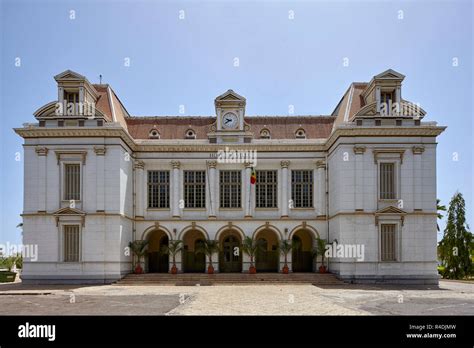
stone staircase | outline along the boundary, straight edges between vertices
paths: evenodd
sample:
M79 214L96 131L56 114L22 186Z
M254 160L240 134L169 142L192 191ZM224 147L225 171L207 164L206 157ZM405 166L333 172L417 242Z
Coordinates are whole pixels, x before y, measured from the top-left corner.
M343 281L337 279L335 275L328 273L324 274L314 273L292 273L288 274L276 273L259 273L255 274L241 273L217 273L212 275L201 273L183 273L175 275L164 273L148 273L146 274L129 274L115 283L118 285L135 286L158 285L195 286L199 284L203 286L210 285L231 285L280 284L308 284L328 286L345 285Z

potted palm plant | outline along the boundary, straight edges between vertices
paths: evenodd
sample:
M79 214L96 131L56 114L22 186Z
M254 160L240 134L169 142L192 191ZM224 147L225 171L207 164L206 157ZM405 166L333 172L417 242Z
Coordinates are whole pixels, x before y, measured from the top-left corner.
M319 273L326 273L327 271L324 261L325 261L326 243L324 239L318 238L317 241L317 254L321 255L321 265L319 268Z
M143 269L141 266L141 260L143 256L144 256L146 252L146 248L149 242L150 241L142 240L136 240L134 241L129 243L129 246L132 251L137 257L138 260L135 266L134 273L139 274L143 273Z
M256 272L256 268L254 265L254 259L257 252L259 248L259 244L249 236L246 236L242 244L242 248L243 252L247 254L250 258L250 262L249 273L251 274L255 274Z
M0 282L14 282L16 277L16 273L13 269L16 262L17 258L16 256L11 256L5 257L5 258L0 256L0 267L1 269L3 265L7 270L8 271L0 271Z
M168 245L163 245L162 249L162 253L170 255L172 257L172 261L171 274L177 274L176 260L176 256L182 249L182 245L183 241L181 240L172 240L174 241L170 241Z
M287 259L288 255L293 248L293 244L287 239L285 239L280 242L279 249L280 253L284 256L284 265L282 269L282 273L287 274L289 273L289 269L287 263Z
M197 250L195 250L199 253L204 253L209 259L209 263L207 272L208 274L212 274L214 273L214 269L212 261L212 257L214 253L219 252L219 246L217 241L213 240L205 240L203 244L199 246Z

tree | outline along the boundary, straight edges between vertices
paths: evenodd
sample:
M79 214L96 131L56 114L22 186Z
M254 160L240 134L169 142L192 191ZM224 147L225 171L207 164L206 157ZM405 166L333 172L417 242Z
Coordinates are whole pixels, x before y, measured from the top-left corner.
M208 255L209 262L208 273L213 273L213 267L212 258L213 254L219 252L219 245L217 241L213 240L206 240L197 248L196 252L199 253L204 253L207 257Z
M465 214L465 202L461 193L456 192L449 204L447 224L445 229L443 238L438 246L438 253L441 263L444 268L442 275L444 278L455 279L461 279L469 276L472 272L472 265L471 252L473 235L468 231L469 227L466 223Z
M254 270L254 259L257 252L260 248L258 242L253 239L249 236L246 236L242 244L242 248L243 252L247 254L250 258L250 268Z
M290 253L293 248L297 248L299 244L297 241L289 241L288 239L284 239L284 240L280 242L279 249L280 253L284 256L284 268L286 268L286 274L288 271L287 258L289 253Z
M169 245L163 245L162 250L163 254L171 255L172 257L173 268L176 268L176 255L181 251L183 247L182 246L183 241L181 240L173 240L169 242Z
M142 257L144 256L146 252L146 248L149 242L150 241L142 240L136 240L134 241L129 243L129 246L132 251L137 257L138 261L137 260L136 270L135 268L136 273L142 273L141 262Z
M446 207L445 205L441 205L440 202L441 202L440 199L437 199L437 217L440 221L443 217L443 215L439 212L446 212ZM437 224L437 231L440 231L439 224Z
M326 255L326 241L323 239L319 238L316 241L317 254L321 255L321 267L326 268L326 267L324 264L324 259Z

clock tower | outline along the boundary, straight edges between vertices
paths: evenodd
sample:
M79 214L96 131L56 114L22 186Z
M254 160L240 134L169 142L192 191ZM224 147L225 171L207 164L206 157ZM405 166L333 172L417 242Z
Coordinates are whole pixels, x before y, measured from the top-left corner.
M251 141L251 136L248 125L245 124L244 119L246 102L245 98L239 95L232 90L229 90L215 99L216 121L212 128L212 132L208 134L211 143L247 143Z

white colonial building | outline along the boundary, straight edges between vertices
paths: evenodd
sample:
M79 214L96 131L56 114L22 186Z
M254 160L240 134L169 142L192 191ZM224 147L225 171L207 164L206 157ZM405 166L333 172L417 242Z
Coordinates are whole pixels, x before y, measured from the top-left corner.
M279 242L285 239L300 241L289 257L289 267L292 272L315 272L320 262L311 255L318 237L330 243L336 242L345 252L329 259L329 270L344 280L437 283L436 256L436 137L445 129L432 122L421 122L426 113L415 104L402 98L402 82L405 76L388 69L365 83L352 83L330 116L245 116L246 99L231 90L215 98L215 115L207 117L170 116L132 117L109 85L90 83L85 77L69 70L57 75L58 98L37 110L34 115L38 122L14 130L24 139L24 195L23 228L24 244L38 244L38 261L25 260L22 278L24 282L112 282L131 272L133 260L127 248L130 241L147 239L149 243L144 263L146 272L169 272L171 259L159 251L172 240L183 240L184 250L176 257L179 272L205 272L204 256L196 252L197 246L208 238L218 240L221 250L214 257L216 272L248 272L250 261L246 254L232 252L239 249L245 236L251 236L265 246L257 253L256 272L280 272L284 263L278 249ZM347 252L356 248L364 252L359 256ZM249 184L254 168L257 179L255 184Z

